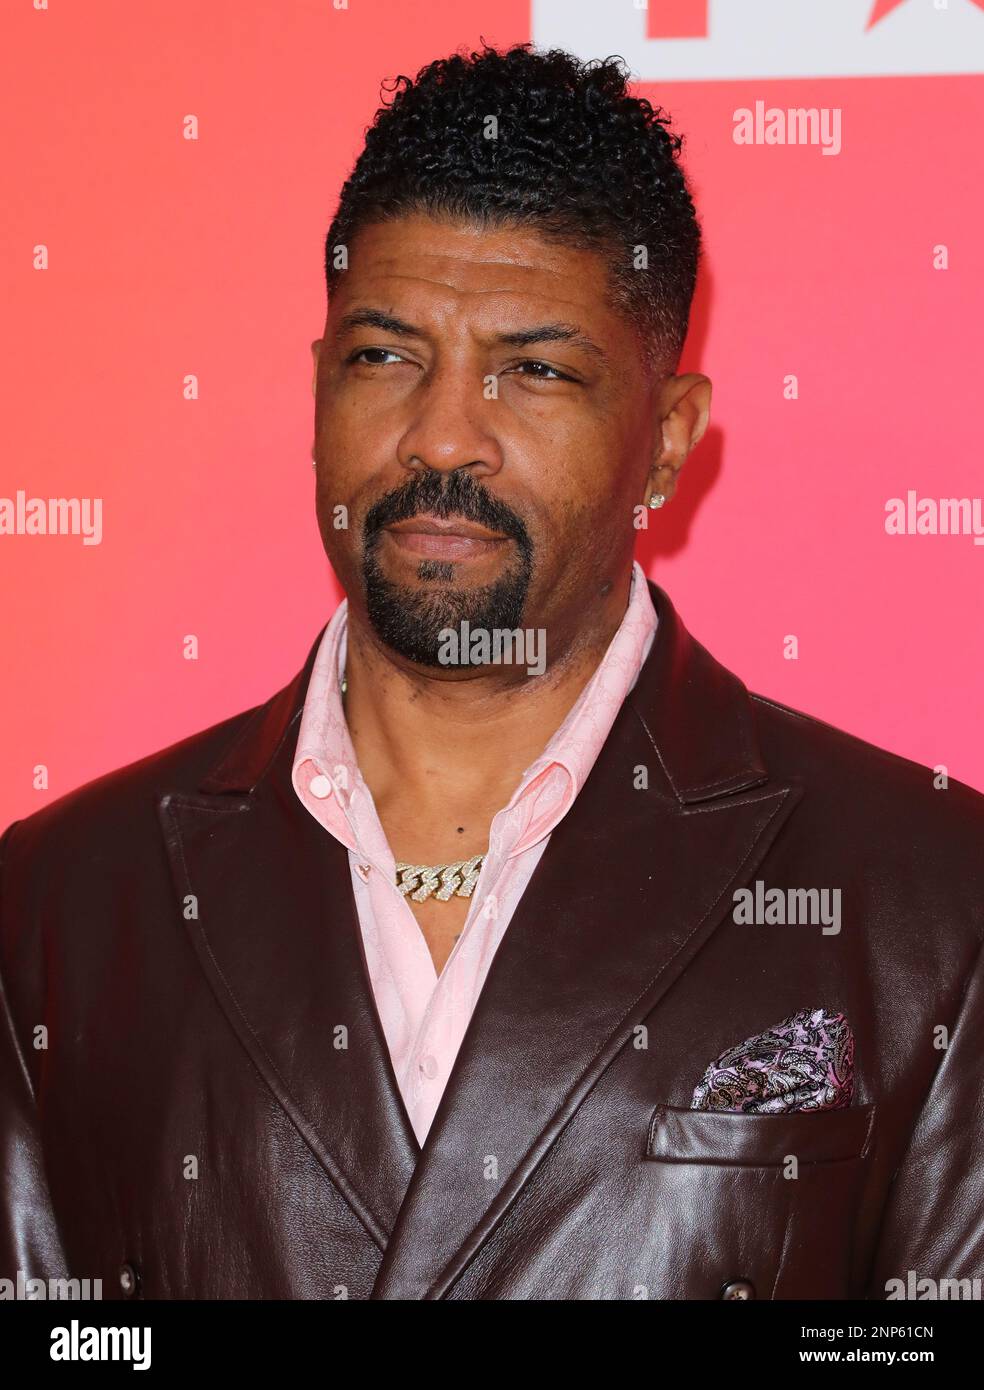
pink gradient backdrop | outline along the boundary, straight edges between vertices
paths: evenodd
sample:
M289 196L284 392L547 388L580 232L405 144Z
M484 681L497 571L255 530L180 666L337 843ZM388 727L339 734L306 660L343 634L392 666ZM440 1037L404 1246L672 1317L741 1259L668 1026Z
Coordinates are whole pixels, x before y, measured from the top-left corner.
M4 13L10 75L0 94L8 143L2 249L9 313L3 340L6 432L0 495L103 497L103 544L84 547L80 537L0 536L6 674L1 690L0 828L87 780L264 699L295 672L340 595L320 548L313 509L311 343L323 326L322 244L339 190L377 103L380 80L483 38L500 46L531 36L526 0L353 3L347 12L317 0L242 5L231 0L100 0L35 12L27 0ZM980 619L984 550L967 537L885 535L884 502L913 488L926 497L980 495L981 184L977 178L982 78L946 77L691 83L638 89L667 108L681 131L706 233L707 265L682 369L702 369L714 380L714 427L684 470L680 493L639 548L648 572L670 592L689 629L754 689L982 788ZM777 106L842 106L843 152L827 158L815 147L741 147L732 142L732 112L761 98ZM934 244L950 247L950 270L932 269ZM31 268L35 244L49 246L50 270ZM200 660L182 659L184 635L199 636ZM199 376L200 400L182 399L185 374ZM800 400L783 400L785 374L799 376ZM49 766L50 790L33 790L33 767ZM181 138L187 113L201 122L198 142ZM798 635L799 661L783 659L783 638Z

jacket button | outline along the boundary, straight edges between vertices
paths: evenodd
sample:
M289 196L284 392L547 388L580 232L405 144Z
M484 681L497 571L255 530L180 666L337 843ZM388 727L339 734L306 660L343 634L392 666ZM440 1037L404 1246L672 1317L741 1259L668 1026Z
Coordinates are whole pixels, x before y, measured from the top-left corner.
M136 1294L139 1282L136 1271L130 1263L123 1263L120 1268L119 1275L119 1285L124 1296L128 1298L132 1297Z
M735 1280L727 1284L723 1289L720 1295L722 1299L731 1300L748 1300L756 1298L754 1284L747 1280Z

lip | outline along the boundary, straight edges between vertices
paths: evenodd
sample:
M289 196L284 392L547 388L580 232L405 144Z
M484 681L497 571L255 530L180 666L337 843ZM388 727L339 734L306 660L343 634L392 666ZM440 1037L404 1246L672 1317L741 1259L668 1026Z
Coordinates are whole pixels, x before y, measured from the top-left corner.
M418 557L459 561L484 557L505 543L508 538L461 518L442 519L429 515L420 515L383 528L400 550Z
M461 518L442 519L428 514L418 516L394 523L384 529L400 535L418 534L445 537L452 536L475 540L486 541L501 540L505 537L480 525Z

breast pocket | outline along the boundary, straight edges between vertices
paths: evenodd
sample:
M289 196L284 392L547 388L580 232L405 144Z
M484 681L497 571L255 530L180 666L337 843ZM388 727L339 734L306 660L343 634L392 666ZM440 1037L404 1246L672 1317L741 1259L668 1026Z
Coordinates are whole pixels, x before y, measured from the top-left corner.
M677 1266L679 1298L837 1299L849 1297L851 1251L857 1207L874 1129L874 1104L827 1111L797 1111L774 1115L691 1110L667 1105L657 1106L648 1125L644 1157L654 1178L649 1193L661 1221L665 1256Z
M650 1122L646 1158L667 1162L758 1167L782 1165L794 1157L798 1164L830 1164L859 1158L867 1152L873 1127L874 1104L826 1111L795 1111L772 1115L696 1110L667 1106L657 1107Z

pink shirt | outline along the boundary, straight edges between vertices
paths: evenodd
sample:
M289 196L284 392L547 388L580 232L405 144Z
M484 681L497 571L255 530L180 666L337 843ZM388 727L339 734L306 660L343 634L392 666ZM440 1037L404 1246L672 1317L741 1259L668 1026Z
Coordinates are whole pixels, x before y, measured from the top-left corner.
M625 697L635 684L655 636L657 619L641 565L634 563L627 611L600 664L539 758L526 769L508 804L492 820L489 845L463 930L439 978L417 919L396 885L395 863L370 792L359 771L341 703L340 685L347 645L347 600L342 601L330 620L318 648L306 696L292 774L293 785L302 803L327 831L347 847L356 906L374 998L401 1094L419 1143L423 1145L496 950L552 832L570 808L596 760Z

